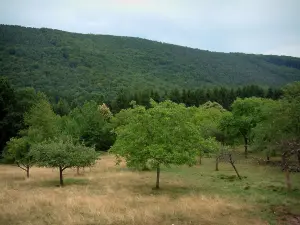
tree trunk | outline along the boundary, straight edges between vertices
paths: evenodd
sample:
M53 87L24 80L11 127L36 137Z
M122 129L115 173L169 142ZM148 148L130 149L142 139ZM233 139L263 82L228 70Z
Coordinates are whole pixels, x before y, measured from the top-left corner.
M219 171L218 164L219 166L219 157L216 157L216 171Z
M80 167L77 167L77 175L80 175Z
M236 166L235 168L234 162L232 158L232 156L230 153L229 157L229 161L232 166L234 169L239 179L241 180L241 178L238 172Z
M290 174L289 169L287 166L285 170L286 174L286 182L288 191L290 191L292 187L291 186Z
M299 150L297 154L298 162L299 168L300 166L300 152Z
M60 165L59 169L60 177L60 185L62 188L63 184L63 169Z
M244 142L245 146L244 144L245 152L245 158L248 158L248 139L245 135L244 138Z
M26 173L28 179L29 177L29 171L30 167L28 165L26 168Z
M202 165L202 154L200 152L199 157L199 165Z
M156 189L157 189L161 188L159 186L160 172L160 166L161 165L157 164L157 170L156 183Z
M235 167L234 163L231 162L231 164L235 171L239 179L241 180L241 178L238 172L236 167Z

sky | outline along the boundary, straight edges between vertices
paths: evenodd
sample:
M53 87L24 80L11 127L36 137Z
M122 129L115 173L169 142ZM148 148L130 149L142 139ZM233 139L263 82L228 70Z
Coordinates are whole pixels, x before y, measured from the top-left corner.
M239 52L261 54L267 54L286 55L300 57L300 0L0 0L0 24L20 25L30 27L44 27L81 33L106 34L137 37L201 49L220 52Z

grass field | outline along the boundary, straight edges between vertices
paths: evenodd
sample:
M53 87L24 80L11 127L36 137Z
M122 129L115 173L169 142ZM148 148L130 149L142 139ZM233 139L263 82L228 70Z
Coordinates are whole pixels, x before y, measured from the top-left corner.
M244 177L242 181L235 179L233 169L227 164L220 164L220 171L216 172L213 159L203 159L203 165L192 167L181 167L163 168L161 175L161 190L153 190L156 175L154 171L146 172L136 172L128 170L124 165L115 166L113 156L105 155L92 169L86 168L82 175L76 175L76 169L70 169L65 171L65 188L57 187L59 175L57 170L42 168L32 168L30 179L26 179L23 171L14 166L0 165L0 224L14 225L18 224L23 225L64 224L68 225L79 224L92 225L101 224L132 224L139 225L162 224L170 225L201 224L205 225L216 224L224 225L235 224L239 225L286 224L299 224L296 215L300 215L300 174L292 175L293 186L294 190L288 193L285 189L284 174L277 168L253 165L249 163L237 164L240 174Z

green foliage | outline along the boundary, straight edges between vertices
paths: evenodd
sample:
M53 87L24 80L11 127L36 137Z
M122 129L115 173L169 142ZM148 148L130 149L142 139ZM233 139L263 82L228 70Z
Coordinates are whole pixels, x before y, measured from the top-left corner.
M251 132L254 127L262 120L262 106L274 101L272 100L253 97L251 98L247 98L243 99L239 98L235 100L231 107L232 107L232 114L226 114L220 123L221 129L228 132L232 137L237 137L241 136L250 140L251 136Z
M114 136L111 132L111 126L109 121L111 116L111 114L108 107L100 106L94 101L85 102L84 106L78 107L71 111L68 119L65 119L65 125L67 125L67 129L72 137L88 146L95 146L97 150L105 151L110 148L110 147L114 141Z
M238 98L232 105L232 113L223 115L224 116L220 122L220 126L221 130L227 134L227 136L234 140L241 137L243 139L245 148L245 157L247 157L248 152L248 145L250 141L252 141L252 137L253 130L257 125L257 124L263 120L262 107L263 105L267 105L272 104L273 100L253 97L249 98L242 99Z
M16 136L19 130L27 128L24 122L24 113L28 111L38 100L40 95L36 93L34 89L30 88L26 88L22 89L14 90L6 79L0 76L0 156L6 142L12 137Z
M255 134L255 143L257 148L261 150L265 150L268 156L273 152L281 150L280 143L287 140L299 137L300 133L300 82L296 82L286 86L284 89L284 93L283 98L278 101L273 101L269 100L269 104L265 104L261 106L262 120L254 130Z
M42 142L43 143L38 143L33 145L30 151L30 156L34 158L38 166L53 167L58 167L67 168L79 166L83 167L84 166L90 166L94 163L97 158L96 153L94 149L80 144L74 144L72 140L69 139L64 141L65 140L54 139L54 140Z
M33 157L29 155L31 145L29 139L26 137L22 137L20 138L11 138L9 142L7 144L6 150L4 153L4 158L7 162L11 162L16 163L19 167L27 172L27 177L29 177L29 169L34 163Z
M46 99L45 97L41 97L41 99L32 107L30 109L27 113L26 112L24 118L25 124L29 127L28 129L23 131L22 134L25 135L29 136L32 142L39 142L57 137L61 132L59 124L60 124L60 117L55 114L50 104Z
M16 87L26 87L30 86L51 96L57 96L71 101L75 98L75 102L82 103L86 100L94 100L98 102L113 98L122 88L131 91L149 89L159 90L182 89L192 89L207 86L217 86L221 84L225 86L233 86L248 84L257 84L269 86L279 86L299 79L300 74L298 58L279 56L273 56L253 55L237 53L217 53L146 40L140 38L120 37L105 35L78 34L43 28L39 29L16 26L0 25L0 42L2 47L0 51L0 67L1 75L7 76ZM170 100L179 103L175 98ZM158 100L153 95L153 99Z
M15 100L15 95L14 91L7 80L7 79L0 77L0 152L3 149L5 144L10 138L11 137L15 135L18 129L17 117L14 112L15 105L16 98Z
M31 165L33 164L33 160L32 159L29 155L30 147L30 143L28 139L29 138L23 137L19 138L11 138L9 142L8 141L7 146L5 154L4 154L6 159L15 163L25 165Z
M168 101L157 103L151 100L151 108L147 109L142 106L136 106L131 109L123 110L117 114L115 120L118 125L115 131L117 135L116 141L110 151L120 157L124 157L129 167L142 169L148 166L159 169L160 164L167 166L174 164L179 165L184 164L191 165L195 164L198 148L202 145L207 145L208 141L201 136L200 130L197 125L193 123L194 110L186 107L182 104L178 104Z
M54 109L55 113L61 116L67 115L70 111L71 110L69 104L66 100L62 99L58 99L60 100L57 102L58 103L54 105Z
M193 122L198 128L201 135L205 139L201 144L199 148L199 152L201 156L205 154L208 154L216 152L220 148L219 143L216 142L217 139L220 142L224 142L224 138L222 133L218 126L221 119L226 110L216 102L208 102L198 107L200 108L190 108L195 111L194 117L193 118Z
M300 137L300 83L299 81L287 85L283 90L284 91L283 100L283 107L284 111L283 112L286 116L286 130L288 130L296 136Z
M74 141L70 139L63 140L59 139L55 139L43 142L35 144L32 147L29 154L34 160L38 166L45 167L58 167L60 172L60 185L63 186L63 178L62 173L66 168L75 167L81 167L90 166L94 164L97 158L97 155L94 149L80 144L74 144Z

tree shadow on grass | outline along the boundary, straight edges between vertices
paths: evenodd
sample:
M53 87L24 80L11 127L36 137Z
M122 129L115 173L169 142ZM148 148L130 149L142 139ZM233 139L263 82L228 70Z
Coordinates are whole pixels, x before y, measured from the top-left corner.
M191 186L187 186L175 184L165 184L161 185L160 189L156 189L155 190L154 185L146 184L131 184L130 186L128 185L122 187L124 187L132 192L136 194L145 195L150 196L148 195L153 195L157 196L162 195L166 195L170 197L175 199L184 195L188 195L197 193L201 193L203 191L201 187Z
M88 179L80 178L65 178L64 181L64 186L68 186L72 185L83 186L88 185L89 181ZM58 187L59 185L59 180L57 179L51 179L53 180L49 180L37 181L36 184L41 187Z

